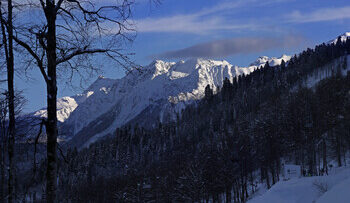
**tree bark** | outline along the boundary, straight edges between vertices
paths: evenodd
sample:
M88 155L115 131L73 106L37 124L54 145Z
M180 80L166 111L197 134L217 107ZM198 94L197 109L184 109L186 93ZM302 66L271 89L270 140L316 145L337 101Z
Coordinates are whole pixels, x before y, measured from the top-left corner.
M271 186L270 184L268 171L266 168L264 171L265 173L265 177L268 190L269 188L270 190Z
M275 171L273 163L271 163L270 167L271 171L272 181L272 185L274 185L276 183L275 178Z
M231 186L226 186L226 202L229 203L231 202L232 197L231 190L232 190Z
M6 112L1 112L3 117L1 117L1 121L0 132L2 137L1 138L1 180L0 185L1 183L0 192L0 200L3 201L5 197L5 171L5 155L4 155L6 151L5 149L6 141L6 124L5 126L6 118L7 104L6 100L5 100L0 109ZM0 0L0 17L1 31L4 49L6 60L8 57L8 55L7 50L5 28L2 19L2 12L1 7L2 9L2 4Z
M338 165L338 167L341 167L342 166L341 153L341 139L339 134L337 132L335 136L336 138L336 153Z
M14 186L13 182L14 166L13 159L14 155L15 133L15 117L14 94L14 64L13 43L13 39L12 16L12 0L8 0L8 14L7 25L8 23L7 30L7 38L5 32L5 28L3 20L2 18L1 26L3 37L4 46L6 58L7 72L8 96L7 94L8 100L9 117L8 138L8 159L9 163L8 170L8 202L13 202L14 198L13 186ZM1 12L1 18L3 17Z
M280 158L276 159L276 173L277 183L280 179L280 159L278 159Z
M5 192L4 188L5 184L5 155L4 155L6 151L5 147L5 128L2 126L1 125L0 129L4 131L2 132L1 132L0 136L2 136L1 141L0 157L1 161L0 165L0 180L1 178L0 185L0 201L3 202L5 197ZM2 125L2 123L0 124Z
M47 35L47 48L46 52L47 56L47 73L48 77L47 86L47 115L48 115L46 124L47 144L47 167L46 176L47 180L46 185L46 196L47 202L56 202L57 178L57 136L58 132L57 125L57 116L56 112L57 106L57 95L56 72L56 15L55 4L54 0L47 0L46 3L45 14L47 21L48 28Z
M328 168L327 163L328 165L327 160L327 148L325 139L324 138L322 142L323 148L322 146L323 150L323 155L322 153L323 161L323 173L327 173L325 174L328 175Z

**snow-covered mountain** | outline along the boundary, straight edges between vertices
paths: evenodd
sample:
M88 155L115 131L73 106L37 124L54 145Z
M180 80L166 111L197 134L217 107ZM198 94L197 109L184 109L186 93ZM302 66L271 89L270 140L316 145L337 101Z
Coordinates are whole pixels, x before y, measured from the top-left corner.
M177 114L189 104L204 97L204 90L207 85L211 86L214 91L221 86L226 76L232 81L240 75L247 74L261 67L268 61L271 67L281 64L282 60L289 61L291 57L283 54L280 58L261 56L247 67L240 67L232 65L226 61L220 61L205 59L190 59L186 61L172 62L168 62L156 60L141 70L134 70L121 79L109 79L101 76L89 87L83 93L69 97L65 97L58 99L58 106L57 113L60 124L60 131L61 139L69 140L79 146L88 144L103 136L113 133L117 127L129 124L138 124L147 127L154 125L159 121L166 122L175 119ZM46 110L43 109L30 114L36 117L46 117ZM350 32L347 32L340 36L341 41L347 40L350 36ZM337 43L338 37L328 42L329 43Z
M109 79L101 76L81 94L68 97L59 98L57 114L58 119L61 123L61 127L60 134L66 139L71 139L76 143L83 144L93 142L98 138L110 133L114 132L116 128L129 123L137 123L145 126L149 126L160 121L165 122L176 118L176 113L180 112L185 106L195 101L204 97L204 89L209 84L214 90L221 85L226 76L232 81L238 76L244 74L248 74L264 65L268 61L271 66L279 65L283 59L286 62L292 57L284 55L279 58L260 57L248 67L240 67L232 65L226 61L219 61L203 59L191 59L186 61L172 62L166 62L159 60L154 61L140 71L134 70L121 79ZM34 116L41 117L46 117L46 110L42 109L33 113Z
M166 122L175 119L177 114L188 105L204 97L204 90L207 85L211 86L214 91L221 86L226 76L232 81L239 75L248 74L261 67L268 61L271 67L281 64L282 60L289 61L291 57L283 54L280 58L261 56L247 67L240 67L232 65L226 61L220 61L205 59L190 59L186 61L172 62L168 62L156 60L141 70L134 70L121 79L109 79L101 76L82 93L69 97L65 97L58 99L58 105L57 114L60 125L60 131L61 139L69 140L79 146L86 145L93 142L99 138L114 132L117 127L129 124L136 124L148 127L154 125L159 121ZM30 114L36 117L46 117L46 110L43 109ZM350 36L350 32L347 32L340 36L341 41L347 40ZM328 42L329 43L336 43L339 37Z

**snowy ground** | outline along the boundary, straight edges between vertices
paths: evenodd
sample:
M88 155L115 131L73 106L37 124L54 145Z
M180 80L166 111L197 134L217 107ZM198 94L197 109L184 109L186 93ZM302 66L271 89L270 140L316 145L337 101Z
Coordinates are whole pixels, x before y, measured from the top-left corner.
M345 167L337 168L333 168L330 172L328 176L321 176L307 177L297 178L286 181L281 181L272 186L271 189L263 193L251 199L248 203L350 203L350 165Z

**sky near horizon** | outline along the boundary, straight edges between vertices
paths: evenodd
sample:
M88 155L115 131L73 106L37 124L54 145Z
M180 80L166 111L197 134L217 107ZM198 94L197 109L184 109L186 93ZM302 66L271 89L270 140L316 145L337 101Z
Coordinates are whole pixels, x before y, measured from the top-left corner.
M196 57L222 60L226 60L232 64L240 66L246 66L262 55L279 57L283 54L291 55L299 52L308 47L312 48L316 45L330 40L350 30L350 1L346 0L221 0L163 0L160 5L149 4L149 0L137 0L133 12L133 22L137 31L137 35L134 42L127 47L128 51L135 53L133 58L139 65L146 65L156 58L168 61L177 61L183 59ZM46 90L44 82L39 72L34 68L27 77L17 72L15 84L17 89L22 90L27 101L24 112L30 112L46 106ZM124 76L124 70L119 67L111 67L97 57L96 60L101 64L102 70L83 83L83 87L87 87L100 75L110 78L120 78ZM82 92L83 88L73 88L63 82L58 81L58 97L74 95ZM101 0L101 4L110 2L113 0ZM74 86L80 86L76 81Z

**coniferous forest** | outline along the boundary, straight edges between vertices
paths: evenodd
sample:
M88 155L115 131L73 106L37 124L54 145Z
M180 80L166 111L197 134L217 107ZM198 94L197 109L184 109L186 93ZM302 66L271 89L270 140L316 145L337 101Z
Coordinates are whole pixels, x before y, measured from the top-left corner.
M286 163L301 164L304 176L327 175L330 166L328 160L337 160L337 166L344 166L347 152L350 147L350 73L345 71L348 66L346 54L350 51L350 39L345 44L338 40L337 44L322 44L293 57L286 65L283 61L280 66L270 67L268 63L262 68L249 75L239 77L234 81L225 80L221 89L214 95L210 85L206 87L205 98L197 103L186 108L177 118L176 122L164 124L160 123L156 129L145 129L136 124L116 129L115 134L78 152L77 149L69 149L65 158L60 160L59 175L59 189L62 200L105 202L115 201L120 202L193 202L206 201L245 202L255 191L258 184L265 184L269 188L280 180L281 167ZM316 86L308 87L305 82L311 74L328 72L330 77L324 77Z

